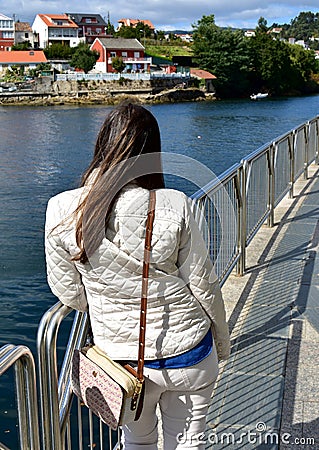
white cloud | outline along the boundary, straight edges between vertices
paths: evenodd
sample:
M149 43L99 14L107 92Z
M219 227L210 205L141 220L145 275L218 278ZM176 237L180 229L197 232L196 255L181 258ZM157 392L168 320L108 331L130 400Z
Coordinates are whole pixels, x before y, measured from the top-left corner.
M239 2L232 0L141 0L130 1L126 0L114 0L107 2L100 0L77 0L77 2L70 0L63 1L59 0L35 0L31 2L26 0L0 0L0 12L13 18L13 14L22 21L26 20L32 23L36 13L61 13L66 12L83 13L87 12L98 13L105 17L110 14L111 21L115 26L120 18L128 17L151 20L158 29L173 29L178 28L191 29L191 25L197 22L204 15L214 14L217 26L255 27L260 17L264 17L270 26L273 22L288 23L302 11L319 12L318 0L307 0L305 4L297 0L283 0L279 2L272 0L262 3L256 0L243 0Z

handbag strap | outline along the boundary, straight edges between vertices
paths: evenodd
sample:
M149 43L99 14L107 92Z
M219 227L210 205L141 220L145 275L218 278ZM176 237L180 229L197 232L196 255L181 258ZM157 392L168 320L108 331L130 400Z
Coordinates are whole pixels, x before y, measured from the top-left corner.
M143 381L144 360L145 348L146 317L147 304L148 288L149 267L150 259L151 248L151 244L153 229L153 225L155 214L156 195L155 191L150 191L149 205L148 209L148 213L146 225L146 230L144 252L143 268L142 279L142 293L141 298L140 321L139 344L138 353L138 357L137 376L140 381Z
M146 227L143 264L142 281L142 293L141 297L140 320L138 355L137 378L141 381L143 381L144 362L145 346L146 316L147 304L148 282L149 268L152 236L155 213L156 194L155 191L150 191L150 194ZM87 314L88 328L86 345L94 343L93 335L89 313Z

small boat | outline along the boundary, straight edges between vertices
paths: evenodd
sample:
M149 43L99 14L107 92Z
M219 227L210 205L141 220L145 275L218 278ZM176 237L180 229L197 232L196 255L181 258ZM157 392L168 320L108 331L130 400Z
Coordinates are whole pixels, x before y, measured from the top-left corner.
M253 100L257 100L265 98L268 96L268 93L256 93L258 94L253 94L249 97Z

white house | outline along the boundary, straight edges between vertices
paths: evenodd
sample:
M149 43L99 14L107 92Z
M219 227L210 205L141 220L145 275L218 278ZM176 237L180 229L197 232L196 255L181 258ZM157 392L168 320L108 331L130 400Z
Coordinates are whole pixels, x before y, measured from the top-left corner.
M58 43L66 45L70 47L76 47L81 41L78 35L79 28L76 23L65 14L38 14L35 18L32 27L33 32L38 34L39 38L39 44L40 48L46 48L54 43Z
M255 32L254 30L246 30L244 34L246 38L247 37L251 38L249 37L254 37L256 33Z
M29 43L30 47L33 48L38 48L38 35L34 33L33 32L31 27L29 23L27 22L22 22L19 21L15 22L15 30L14 43L17 44Z
M0 13L0 51L10 51L12 46L14 43L14 20Z
M32 69L36 68L36 66L42 63L46 63L48 62L45 56L43 51L29 50L27 51L20 51L0 52L0 72L6 71L8 69L13 66L20 66L25 70Z

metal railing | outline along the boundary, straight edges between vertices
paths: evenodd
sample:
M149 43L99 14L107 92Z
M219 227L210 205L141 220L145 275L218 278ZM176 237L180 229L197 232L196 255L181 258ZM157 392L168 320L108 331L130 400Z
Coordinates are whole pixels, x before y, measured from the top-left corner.
M42 431L42 448L46 450L81 449L88 447L92 449L96 447L96 442L99 441L99 449L115 449L119 440L119 433L109 430L89 411L76 398L76 407L72 409L73 396L70 383L70 372L72 356L75 349L83 345L87 330L87 318L85 313L76 312L72 324L67 345L62 361L59 376L58 369L57 340L60 326L63 320L74 310L58 302L44 314L39 326L37 342L39 366L39 376L40 398L48 400L40 403Z
M240 276L244 273L247 247L261 226L267 221L268 226L274 226L274 209L287 193L292 197L295 182L302 175L306 179L308 175L308 167L313 162L318 163L319 137L318 128L319 120L318 116L281 136L251 153L238 164L222 174L219 179L206 186L194 194L192 198L203 212L207 223L205 236L210 250L211 257L215 264L216 271L222 285L225 281L237 263L237 272Z
M133 80L142 80L147 81L155 79L180 79L187 80L191 77L189 72L179 73L181 72L168 74L164 73L129 73L125 72L119 73L93 73L87 74L80 72L78 73L71 73L59 74L55 75L55 81L70 81L93 80L98 81L102 80L107 81L117 81L123 78Z
M301 176L308 177L308 167L313 162L318 163L319 135L319 116L256 150L192 196L197 210L197 219L204 217L207 226L203 227L205 238L221 284L225 282L229 275L236 268L238 274L244 274L247 248L260 227L266 224L271 227L274 223L274 210L283 197L288 194L292 197L295 181ZM86 314L75 312L73 320L69 320L70 326L68 342L62 353L60 364L57 349L57 341L61 323L65 323L72 310L58 302L44 314L39 326L37 344L38 353L42 446L43 450L53 450L93 448L108 449L117 448L119 435L110 431L77 400L72 404L73 397L70 384L70 363L75 348L79 348L83 343L87 331ZM27 429L30 448L37 448L39 438L35 424L37 419L35 408L36 399L32 361L31 357L19 356L17 364L23 363L28 366L28 381L23 380L21 374L17 378L17 383L20 429ZM0 351L0 376L8 365L7 359L17 361L12 355L13 346L7 346ZM24 437L20 435L21 449L25 450ZM27 347L23 349L29 355ZM27 386L25 396L23 389Z
M7 344L0 349L0 377L12 367L14 368L15 377L16 395L18 418L19 441L21 450L40 450L39 437L38 404L36 385L36 376L34 359L29 348L25 346L16 346L11 344ZM6 447L0 443L0 449Z

